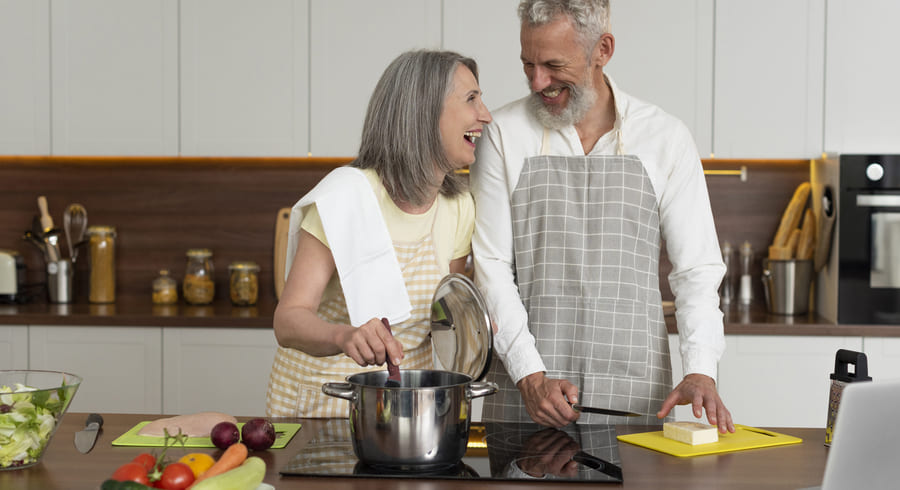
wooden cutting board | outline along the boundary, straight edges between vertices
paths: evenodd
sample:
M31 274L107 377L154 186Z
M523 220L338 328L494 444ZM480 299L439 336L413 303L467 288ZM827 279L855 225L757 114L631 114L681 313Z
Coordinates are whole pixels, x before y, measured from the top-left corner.
M280 299L285 283L285 270L287 242L291 210L290 206L279 209L276 219L274 242L274 279L276 298Z
M665 438L662 431L648 432L617 436L618 440L651 449L678 457L687 457L721 453L784 445L801 443L802 439L792 436L761 429L735 424L736 433L719 434L719 441L714 443L693 445Z
M142 421L120 436L111 442L112 446L159 447L163 447L165 438L161 437L143 436L138 434L139 430L152 421ZM279 449L284 448L291 439L301 429L301 424L297 423L273 423L276 433L276 439L271 449ZM214 448L214 445L209 437L188 437L184 445L185 447L202 448ZM244 423L237 423L239 429L243 427Z

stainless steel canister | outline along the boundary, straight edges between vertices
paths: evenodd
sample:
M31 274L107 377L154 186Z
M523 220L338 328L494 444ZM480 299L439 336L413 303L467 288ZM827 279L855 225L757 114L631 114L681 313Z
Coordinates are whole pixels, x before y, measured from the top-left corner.
M810 290L813 273L813 261L796 259L778 260L763 259L763 265L762 278L767 306L770 313L785 315L794 315L808 313Z
M843 391L847 383L856 382L871 381L872 379L867 372L867 356L863 353L841 349L836 352L834 372L829 376L832 380L829 397L827 422L825 434L825 445L830 447L833 437L834 426ZM855 365L854 373L849 371L849 365Z

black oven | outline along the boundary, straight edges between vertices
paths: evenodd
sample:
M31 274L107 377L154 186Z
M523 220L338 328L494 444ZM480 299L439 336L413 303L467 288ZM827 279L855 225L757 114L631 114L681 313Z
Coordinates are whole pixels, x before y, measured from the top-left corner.
M828 183L837 195L835 232L830 267L836 266L836 271L830 271L836 286L836 298L823 298L836 302L836 322L840 324L900 324L900 155L851 154L838 156L837 162L836 181Z

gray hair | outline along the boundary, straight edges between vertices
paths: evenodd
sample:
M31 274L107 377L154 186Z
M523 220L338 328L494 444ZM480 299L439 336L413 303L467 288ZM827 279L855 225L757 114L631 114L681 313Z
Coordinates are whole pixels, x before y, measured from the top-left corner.
M588 53L606 32L610 32L610 13L609 0L522 0L518 8L518 15L523 23L532 26L540 26L554 21L561 15L565 15L570 18L577 34Z
M441 194L451 196L459 194L467 188L465 178L456 173L444 150L439 125L445 99L452 89L454 75L458 66L466 66L478 80L477 64L474 60L450 51L418 50L403 53L386 68L372 94L365 119L358 156L350 165L360 168L374 168L393 199L417 205L427 204L427 187L434 184L435 167L447 173L440 189Z

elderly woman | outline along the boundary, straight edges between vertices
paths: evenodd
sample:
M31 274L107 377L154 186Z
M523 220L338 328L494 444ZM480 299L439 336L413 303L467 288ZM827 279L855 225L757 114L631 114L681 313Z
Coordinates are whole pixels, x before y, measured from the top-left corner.
M287 253L287 279L274 319L274 330L279 346L270 376L267 394L267 416L347 417L347 401L322 394L323 383L343 380L346 376L382 365L388 358L408 369L428 369L433 366L429 334L431 298L438 283L448 272L463 272L474 226L474 204L463 179L455 171L474 163L475 141L492 118L481 99L475 61L452 52L423 50L404 53L387 66L372 95L365 120L358 157L348 166L334 170L293 207ZM382 324L381 317L388 319L393 333Z

